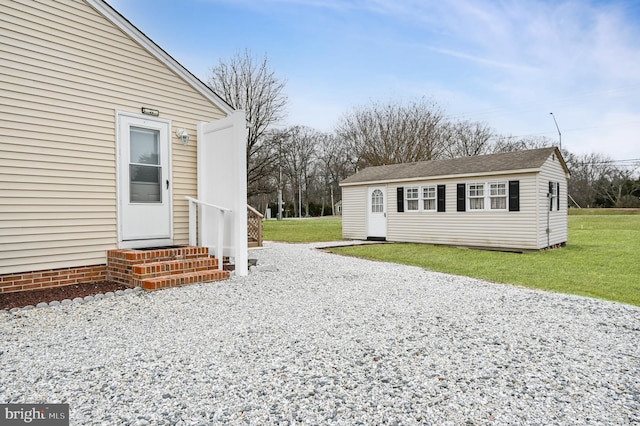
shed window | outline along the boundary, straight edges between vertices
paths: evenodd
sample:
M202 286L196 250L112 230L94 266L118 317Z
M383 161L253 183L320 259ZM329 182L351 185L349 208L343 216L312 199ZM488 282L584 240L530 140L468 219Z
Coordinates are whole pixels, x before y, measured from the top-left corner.
M507 199L506 182L499 182L495 183L490 183L490 208L494 210L505 210L507 207Z
M426 186L422 188L422 192L423 210L431 210L436 211L436 186Z
M383 194L381 190L377 189L372 192L371 199L371 209L372 213L383 213L384 211L383 198Z
M472 210L484 210L484 203L485 199L484 184L469 184L468 187L469 209Z
M466 185L467 190L466 193L468 204L467 211L486 210L506 210L510 205L514 212L519 210L519 203L516 207L517 200L513 200L511 205L508 204L509 193L507 187L507 181L503 182L475 183ZM461 201L458 199L458 211L463 211ZM519 191L516 189L514 196L519 198ZM464 187L459 187L459 198L461 190ZM515 190L515 185L512 184Z
M549 208L550 211L553 211L555 205L555 210L560 210L559 195L559 186L560 186L559 182L549 182L549 197L550 201Z
M419 211L419 188L415 187L411 188L406 188L406 211Z

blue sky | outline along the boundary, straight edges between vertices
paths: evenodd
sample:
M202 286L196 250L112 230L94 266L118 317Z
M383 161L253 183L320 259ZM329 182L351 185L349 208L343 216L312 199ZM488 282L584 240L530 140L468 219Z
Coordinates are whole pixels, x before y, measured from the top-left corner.
M401 102L423 98L436 101L451 118L485 122L501 134L559 137L550 112L554 113L561 131L563 147L575 153L599 152L618 160L640 158L640 3L636 0L604 1L472 0L107 0L110 4L199 78L206 82L212 66L248 48L258 59L266 55L272 68L285 83L289 100L288 115L283 125L301 124L330 132L343 114L372 101Z

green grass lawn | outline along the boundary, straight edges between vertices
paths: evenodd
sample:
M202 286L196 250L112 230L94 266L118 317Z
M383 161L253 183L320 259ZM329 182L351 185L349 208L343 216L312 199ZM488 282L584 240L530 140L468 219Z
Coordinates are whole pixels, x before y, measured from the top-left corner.
M297 243L317 242L330 241L337 241L342 239L342 233L341 218L338 216L334 217L328 216L319 218L285 219L280 221L274 220L267 220L263 221L263 240Z
M640 306L640 214L596 214L591 210L583 209L577 215L572 209L569 219L569 242L566 248L521 254L478 250L420 244L385 244L338 248L331 249L333 253L417 266L430 270L467 276L503 283L508 283L558 292L582 295ZM264 239L271 240L297 242L341 240L341 226L339 218L302 220L265 221Z

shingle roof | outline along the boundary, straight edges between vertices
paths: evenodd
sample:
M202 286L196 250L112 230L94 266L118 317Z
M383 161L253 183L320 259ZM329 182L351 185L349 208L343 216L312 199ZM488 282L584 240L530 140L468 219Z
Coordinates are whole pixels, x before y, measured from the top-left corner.
M564 169L569 172L559 152L555 147L537 149L450 159L427 161L371 167L366 168L343 180L339 185L373 182L444 176L452 176L465 174L488 174L494 172L503 172L527 169L539 169L553 152L559 157Z

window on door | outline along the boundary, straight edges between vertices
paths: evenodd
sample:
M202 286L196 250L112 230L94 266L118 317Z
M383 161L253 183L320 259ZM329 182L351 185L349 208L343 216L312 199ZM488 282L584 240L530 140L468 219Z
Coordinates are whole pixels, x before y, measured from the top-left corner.
M160 133L158 130L133 127L130 128L130 162L129 166L130 186L130 203L162 203L161 181L162 177L162 169L160 161Z
M384 211L384 205L383 194L381 190L377 189L372 192L371 199L371 212L374 213L383 213Z

